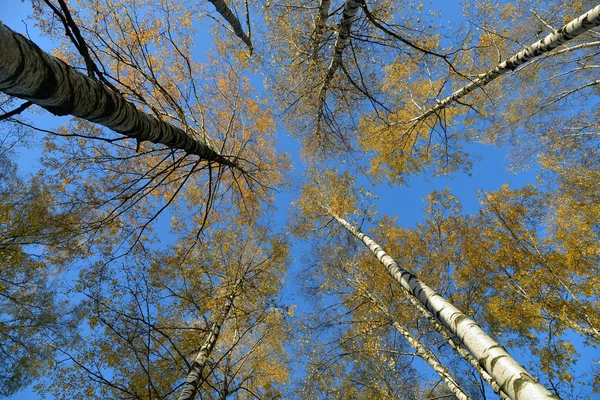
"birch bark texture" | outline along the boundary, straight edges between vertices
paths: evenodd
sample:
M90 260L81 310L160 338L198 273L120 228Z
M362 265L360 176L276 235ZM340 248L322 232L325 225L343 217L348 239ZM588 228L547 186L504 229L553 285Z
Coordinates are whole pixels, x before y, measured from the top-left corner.
M233 306L234 298L233 294L228 297L219 317L213 323L203 344L193 362L192 367L181 390L178 400L193 400L197 392L198 387L203 377L203 372L215 346L222 327Z
M458 338L478 361L481 366L489 373L511 399L516 400L540 400L549 399L558 400L559 398L551 393L532 376L515 360L508 353L504 348L490 337L470 318L408 271L403 269L371 238L344 219L329 211L328 212L333 218L369 248L387 270L390 276L399 283L413 295L448 329Z
M194 138L184 130L137 109L134 105L119 94L109 89L97 81L79 72L59 59L47 54L31 41L7 27L0 22L0 90L8 95L30 101L56 115L70 115L99 124L119 133L142 142L146 141L162 144L171 148L180 149L203 160L241 170L240 166L217 152L208 145Z
M501 400L511 400L502 390L496 381L483 369L479 363L467 349L460 343L455 341L449 331L436 319L430 313L407 289L401 286L401 288L406 297L411 303L446 341L453 350L454 350L471 365L490 386L495 393L499 396Z
M248 48L251 55L254 50L252 42L250 38L244 31L239 20L227 5L224 0L207 0L213 4L217 12L228 22L236 36L241 39Z
M360 2L353 0L345 0L342 17L338 28L338 32L334 47L333 57L327 71L319 93L320 111L324 105L327 91L336 72L342 63L342 58L343 52L349 42L350 30L360 6Z
M568 41L573 39L591 29L600 25L600 4L584 14L526 48L499 64L494 68L486 73L482 74L471 82L448 96L440 100L436 100L436 104L425 112L409 121L415 123L422 121L456 101L477 89L483 87L505 73L516 70L520 66L537 57L554 49Z
M320 44L321 35L322 36L326 29L326 22L328 18L331 1L329 0L322 0L319 6L319 10L317 18L315 22L313 44L313 60L317 60Z
M392 325L416 351L419 356L430 366L451 391L458 400L472 400L472 398L466 394L462 388L457 382L455 378L450 374L447 368L429 348L428 348L406 328L393 318L389 309L382 302L363 287L361 287L363 296L365 297L388 318L392 321Z

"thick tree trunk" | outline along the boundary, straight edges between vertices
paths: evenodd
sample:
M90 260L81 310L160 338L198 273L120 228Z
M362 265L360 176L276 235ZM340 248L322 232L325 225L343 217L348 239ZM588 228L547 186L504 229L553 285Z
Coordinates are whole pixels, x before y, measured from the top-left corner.
M417 117L413 118L410 122L419 122L423 120L477 89L486 85L500 76L519 67L534 58L548 52L591 29L600 25L600 5L599 5L564 26L558 30L548 35L543 39L529 46L498 65L493 69L481 75L470 83L441 100L437 100L435 105L425 112Z
M142 142L147 141L158 143L196 155L202 159L235 168L241 169L236 163L219 154L209 146L195 139L183 130L137 109L134 105L100 83L77 71L60 60L44 52L31 41L0 23L0 91L12 96L27 100L46 109L56 115L72 115L104 126L112 130Z
M244 31L238 19L227 5L224 0L208 0L213 4L216 10L229 24L233 30L234 34L244 42L248 48L251 54L253 53L253 45L250 38Z
M468 396L448 371L447 366L446 368L432 351L428 348L419 340L405 327L393 318L388 308L378 299L373 296L368 290L361 286L360 289L365 297L387 317L391 320L394 327L416 351L419 356L431 367L447 386L457 399L462 400L471 400L472 398Z
M478 361L481 366L489 373L511 399L516 400L528 400L559 399L546 389L517 362L511 357L505 349L486 334L475 322L460 311L444 298L418 279L411 273L401 268L375 241L345 220L330 212L331 216L368 247L386 268L390 276L399 283L413 295L451 332L458 338Z
M227 297L226 302L219 316L213 323L203 344L193 362L191 370L188 375L178 398L178 400L193 400L197 392L198 386L203 377L203 372L215 346L220 333L220 331L228 316L233 306L235 296L233 294Z
M447 329L439 323L423 305L403 287L401 286L408 299L430 323L439 334L446 340L450 347L458 353L464 359L479 373L483 380L487 382L495 393L503 400L508 400L510 399L502 390L498 384L481 366L478 362L461 343L457 343Z

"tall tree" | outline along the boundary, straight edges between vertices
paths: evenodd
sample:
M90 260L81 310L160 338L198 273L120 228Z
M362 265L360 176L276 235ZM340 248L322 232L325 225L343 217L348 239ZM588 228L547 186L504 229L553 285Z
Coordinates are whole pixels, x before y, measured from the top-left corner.
M171 148L162 149L117 136L85 121L75 120L68 125L52 131L45 130L47 146L44 161L48 177L56 180L66 201L84 204L96 208L95 218L89 219L88 240L101 244L110 255L110 247L126 249L152 231L160 217L178 207L187 210L181 220L188 222L188 205L195 204L194 217L198 231L210 221L209 213L222 205L227 208L233 203L242 213L253 214L262 202L272 201L270 189L280 184L282 175L288 164L285 156L276 154L274 135L275 121L266 104L254 96L252 88L242 72L242 62L221 46L205 63L194 58L192 39L195 33L191 17L196 8L179 4L165 4L149 1L141 8L134 2L124 4L124 13L110 0L68 5L40 7L36 10L41 27L50 35L60 37L61 31L79 32L78 46L71 47L72 39L64 43L57 55L75 65L92 63L96 82L164 122L221 154L240 168L232 168ZM60 20L71 21L63 27L50 23L57 15ZM177 202L177 196L184 197L184 202ZM214 212L210 217L218 219L218 213Z
M30 385L49 366L58 346L67 344L76 334L77 325L73 321L73 307L58 293L61 283L59 278L82 251L77 242L77 235L80 219L83 215L79 209L62 207L53 200L51 188L38 176L25 181L17 175L17 167L8 159L15 157L9 149L10 139L5 137L0 146L0 256L3 260L0 269L0 352L3 356L0 365L0 395L9 396L25 386Z
M473 5L467 24L472 23L480 32L479 37L469 38L478 45L460 53L452 65L457 69L446 78L442 77L419 76L419 66L411 63L404 65L392 65L386 77L389 94L399 93L398 103L387 105L392 110L385 121L376 112L364 117L359 132L362 149L373 152L370 173L377 178L403 184L407 175L425 171L444 174L459 170L468 170L471 166L471 158L465 147L473 140L506 140L513 131L510 140L517 140L521 136L529 136L528 131L539 131L539 127L526 121L544 116L553 121L557 114L546 108L558 100L594 86L594 78L582 84L573 80L558 78L570 75L582 68L571 69L566 59L578 65L580 58L578 54L594 47L593 33L586 35L598 22L598 7L594 8L576 18L574 11L582 12L581 7L550 2L551 11L547 12L555 21L557 15L567 15L569 20L561 21L562 28L551 26L531 8L531 3L505 5L498 2ZM487 119L494 128L482 134L481 125L472 123L483 119ZM518 72L492 85L496 78L518 68ZM524 104L523 98L544 99L536 104ZM548 76L548 81L557 86L553 89L540 83L545 81L544 76ZM552 32L540 40L534 33L548 31ZM556 49L568 41L575 41L571 47ZM528 46L521 44L531 37L536 42ZM537 60L541 62L530 71L532 62ZM531 85L537 85L538 91L530 91ZM532 142L524 138L521 143Z
M276 393L287 377L285 347L286 318L276 307L276 299L287 256L287 245L281 237L272 235L263 227L249 227L239 224L210 229L212 243L197 243L194 232L167 251L155 252L139 244L119 264L100 262L83 269L76 290L86 297L80 314L81 322L89 327L84 340L61 348L61 355L53 368L47 371L49 388L40 383L39 390L49 390L55 395L85 396L89 398L138 397L169 398L175 397L192 398L197 391L204 396L216 397L223 389L218 389L226 375L231 380L226 389L232 392ZM225 371L227 361L233 362L234 370L242 371L241 376ZM182 392L183 382L191 370L198 374L191 374Z
M452 103L456 102L473 91L483 87L495 79L504 74L515 70L532 59L550 51L586 32L591 29L600 25L600 6L597 6L540 40L532 44L496 66L495 68L477 77L473 81L454 92L450 95L440 100L436 100L436 104L423 113L408 121L416 124L424 120L428 117L438 112Z
M505 187L498 191L481 194L482 209L472 214L463 214L457 199L446 191L430 193L424 221L413 228L400 228L390 219L383 219L375 231L396 261L430 280L461 309L481 322L482 326L516 351L527 348L529 356L524 359L530 369L535 371L541 381L558 395L568 397L584 387L591 393L593 373L580 374L575 364L579 350L575 345L578 333L588 343L579 349L594 345L598 311L595 305L595 295L581 295L595 290L595 242L579 241L575 248L563 243L554 226L554 205L548 199L557 193L543 194L529 185L515 191Z
M169 147L183 150L187 153L199 156L203 160L222 164L231 167L238 168L235 163L222 156L208 145L192 137L184 131L136 109L134 105L127 101L119 94L105 87L100 83L80 73L53 57L43 52L33 43L24 37L12 31L4 25L0 25L0 40L4 62L0 71L0 90L9 95L25 99L43 107L57 115L71 115L98 123L124 135L134 138L139 142L149 141L163 144Z
M213 351L219 337L220 332L223 325L227 319L232 308L235 297L236 286L234 283L233 293L226 297L222 309L218 312L214 321L208 330L205 341L202 344L200 350L193 361L190 373L188 375L178 398L180 400L189 399L193 399L197 391L198 386L202 383L203 372L207 365L209 357Z
M425 305L450 331L456 335L459 339L480 362L484 364L484 369L495 379L511 398L515 399L536 397L541 398L557 398L541 385L496 342L489 337L476 323L461 312L409 272L400 268L396 262L373 240L339 216L331 214L339 223L351 232L368 247L388 270L391 275Z
M390 276L420 301L430 312L442 324L463 343L489 374L511 398L556 398L506 352L504 348L486 334L474 321L458 310L455 306L418 279L410 272L402 268L372 239L339 215L339 212L349 213L353 211L353 200L346 195L354 192L348 185L352 181L346 174L346 179L337 178L334 171L320 179L321 185L306 188L299 206L305 208L314 217L321 218L328 216L336 221L366 245L385 268Z

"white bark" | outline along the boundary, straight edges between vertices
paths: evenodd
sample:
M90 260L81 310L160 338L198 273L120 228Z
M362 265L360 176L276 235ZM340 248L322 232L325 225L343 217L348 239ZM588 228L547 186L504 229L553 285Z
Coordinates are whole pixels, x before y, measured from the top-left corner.
M431 351L406 328L392 317L389 310L380 300L375 298L370 292L363 287L361 287L364 296L374 305L387 317L391 320L394 327L416 351L419 356L431 367L442 380L458 400L471 400L471 398L467 395L449 372L447 368L441 362Z
M355 17L360 6L360 2L353 0L345 0L344 5L344 9L338 29L338 33L334 47L333 57L327 71L319 93L319 114L322 114L322 108L324 105L327 91L336 72L342 62L342 58L343 52L347 45L349 40L351 26L355 19Z
M473 356L462 344L455 341L449 331L436 320L433 316L408 290L402 286L399 287L411 303L428 321L439 334L446 340L450 347L454 350L473 367L490 386L495 393L499 396L501 400L509 400L510 398L502 390L496 381L480 366L478 362ZM357 278L355 276L355 280L363 290L368 292ZM390 315L388 310L385 315Z
M104 126L112 130L142 142L147 141L158 143L196 155L202 159L235 168L241 169L236 163L219 154L209 146L195 139L183 130L157 118L141 111L121 96L98 82L77 71L60 60L44 52L31 41L0 23L0 91L12 96L27 100L46 109L56 115L72 115Z
M322 35L325 31L326 26L326 22L329 15L329 10L331 2L330 0L322 0L319 6L319 11L317 19L315 23L314 31L313 50L313 59L316 61L320 45L320 39Z
M203 344L193 362L191 370L188 375L177 400L193 400L197 392L198 386L203 377L203 372L215 346L220 333L220 331L227 318L233 306L234 296L233 294L227 297L226 302L219 316L213 323Z
M422 114L409 122L416 122L423 121L428 117L475 90L486 85L500 76L510 71L513 71L530 60L550 51L591 29L600 25L600 4L558 30L548 35L543 39L529 46L498 65L493 69L483 74L465 86L443 99L437 100L435 105Z
M448 330L441 325L422 304L403 287L401 287L409 300L431 324L434 328L448 343L450 347L454 350L470 364L490 386L495 393L503 400L510 399L502 390L496 381L480 366L478 362L473 356L461 343L457 343L452 337Z
M213 4L216 10L229 24L233 30L234 34L244 42L248 48L251 54L253 53L253 45L250 38L244 31L238 19L227 5L224 0L207 0Z
M429 322L438 333L448 342L449 346L459 354L464 359L479 373L483 380L487 382L495 393L503 400L507 400L510 399L502 390L496 381L480 366L478 362L473 356L462 344L455 341L449 331L436 320L428 310L407 290L402 285L401 287L403 292L411 303Z
M512 400L533 400L558 399L525 370L517 361L512 358L504 348L485 333L475 322L460 311L444 298L418 279L411 273L403 269L371 238L342 218L330 212L336 220L369 248L386 268L390 276L398 282L414 296L451 332L460 340L479 363L494 379Z

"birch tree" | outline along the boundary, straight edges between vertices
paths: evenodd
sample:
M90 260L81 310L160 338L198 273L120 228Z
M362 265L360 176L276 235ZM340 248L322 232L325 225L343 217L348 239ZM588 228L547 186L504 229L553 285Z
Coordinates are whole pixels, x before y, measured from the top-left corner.
M442 381L435 383L435 374L423 374L420 384L423 392L428 392L427 385L440 386L442 382L448 386L447 390L462 398L471 398L471 394L467 394L461 383L469 384L470 393L474 390L471 379L458 383L453 377L458 371L464 376L463 368L470 368L466 363L451 370L427 347L431 346L440 347L434 338L435 333L427 329L427 319L408 302L401 292L388 289L392 281L376 267L369 265L370 258L353 256L356 251L343 235L335 235L336 225L325 224L328 218L320 214L319 202L329 198L333 208L349 212L363 208L354 202L358 195L342 183L352 179L348 175L336 176L334 172L329 171L316 180L329 182L322 187L315 184L305 186L305 195L301 196L297 205L308 218L293 227L299 235L311 237L315 242L312 246L312 256L307 263L310 272L302 279L311 283L307 285L316 289L308 291L312 296L340 297L340 305L330 306L318 313L326 313L316 318L324 326L341 324L336 330L344 332L344 326L357 326L343 335L339 333L338 345L346 348L350 358L359 356L353 354L367 351L363 347L349 348L350 338L368 334L381 363L400 364L415 356L427 361L423 369L432 368ZM402 319L392 316L387 304L381 301L375 291L386 292L386 301L393 302L395 311ZM395 392L382 383L380 396L396 398ZM456 364L457 359L444 351L446 359ZM396 369L397 379L404 379L403 373ZM313 218L318 218L324 223L319 230L319 224ZM444 391L441 386L436 394L441 396ZM399 336L389 344L388 337ZM310 320L309 325L320 324ZM305 196L310 191L314 197ZM372 377L373 383L380 378ZM430 316L429 312L424 310L426 315ZM321 236L331 236L326 239Z
M511 398L557 398L542 386L496 342L490 338L475 322L463 314L438 294L407 271L400 269L393 259L369 237L342 218L336 215L332 215L339 223L351 232L369 248L396 279L425 305L432 314L436 314L439 319L450 331L454 333L476 358L484 365L484 369L495 379ZM492 358L498 361L492 363Z
M579 375L575 363L578 357L574 341L578 334L593 347L597 317L594 296L585 299L580 295L594 289L595 263L593 253L596 245L586 241L579 241L575 248L555 236L553 205L547 199L558 194L542 194L529 185L519 190L509 190L508 186L497 191L481 194L482 209L472 214L464 214L457 199L447 191L431 193L427 199L428 203L424 220L412 228L399 228L391 218L381 218L375 231L388 251L397 262L417 272L450 297L455 305L478 320L487 331L491 332L514 350L528 348L527 367L538 375L540 381L559 395L568 397L582 389L591 395L593 374Z
M400 293L389 290L386 294L385 300L392 299L394 313L381 297L377 298L371 291L376 290L381 291L389 277L382 277L377 274L378 266L373 263L371 258L363 256L357 259L356 263L366 279L361 282L359 278L355 276L357 290L365 295L374 306L390 319L391 323L404 335L423 349L423 353L417 351L438 374L444 380L445 374L449 374L448 381L450 390L457 383L451 374L453 373L457 376L466 377L465 372L451 372L427 347L427 343L421 342L433 333L437 333L451 348L475 370L477 375L490 386L495 393L502 399L508 398L497 383L480 365L477 361L461 343L456 340L455 336L437 321L421 303L403 289ZM404 232L384 218L379 224L377 231L383 234L386 239L386 243L401 243L402 247L413 246L422 251L418 243L411 243L401 236ZM416 321L419 340L403 324L414 324ZM428 271L427 276L432 278L442 275L439 271ZM424 252L416 256L422 259L429 259L430 255ZM426 321L430 324L433 332L429 332L423 327L427 325ZM433 258L440 264L445 264L443 258ZM400 238L397 238L393 231L402 232ZM436 282L436 286L444 288L443 282ZM437 340L435 344L439 349L443 346ZM458 389L456 396L461 396L462 389ZM445 246L440 246L440 249L446 250ZM438 280L443 281L444 277ZM408 260L412 256L407 256ZM481 394L485 396L485 391ZM349 270L347 273L352 274Z
M491 70L479 76L469 83L445 98L437 100L435 105L407 122L416 123L420 122L475 90L483 87L492 81L504 74L515 70L532 59L553 50L559 46L600 25L600 6L597 6L540 40L532 44L501 63Z
M235 292L236 288L234 284L233 293L227 296L221 310L218 313L214 321L208 330L206 338L192 363L191 370L186 379L178 399L181 400L194 398L198 387L203 382L203 372L207 365L210 356L213 351L219 337L220 332L223 325L227 319L232 308L235 297Z
M50 132L47 139L46 178L57 183L57 197L91 208L85 238L89 254L101 255L103 262L93 261L83 269L77 291L86 296L80 321L92 330L89 341L62 346L59 367L47 372L56 384L52 388L54 394L69 393L98 398L144 395L165 397L174 391L177 381L189 372L182 347L191 352L204 337L182 342L179 333L199 331L174 317L160 314L170 299L177 302L186 287L179 294L158 284L163 278L147 260L148 245L160 238L150 233L160 213L169 207L180 210L173 222L174 229L190 237L188 244L198 240L203 226L207 225L208 210L219 207L223 214L210 223L218 224L238 204L237 215L256 218L262 205L271 201L269 192L283 172L276 164L286 158L275 155L272 139L274 122L271 115L251 93L247 80L238 75L239 61L228 59L229 69L217 68L222 51L214 56L203 71L215 74L203 83L205 91L201 95L197 79L201 65L192 61L190 50L192 31L190 20L178 18L183 14L179 5L166 6L161 13L147 14L130 4L118 8L110 2L95 3L91 14L83 6L69 15L64 7L58 16L73 18L67 33L81 24L85 42L97 65L94 73L99 80L112 82L110 92L136 103L154 114L151 118L194 135L212 149L228 146L233 158L255 172L266 173L260 180L245 173L233 173L223 179L226 169L213 160L197 159L194 155L178 153L172 149L158 150L144 143L122 140L82 120ZM273 348L283 338L283 328L267 330L266 340L252 344L253 325L265 324L264 304L271 304L278 287L277 271L271 270L263 281L264 296L257 296L246 306L236 306L243 314L234 313L238 335L234 340L224 341L224 353L229 354L234 346L246 346L253 351L236 353L238 366L249 360L254 367L243 377L227 372L236 390L276 393L276 381L285 378L284 363L272 364L272 369L256 367L266 355L265 345ZM81 55L65 46L60 53L64 59L78 60ZM150 51L171 46L171 58L153 56ZM210 125L222 133L219 145L206 132ZM200 316L212 306L203 298L204 306L192 301ZM55 34L41 9L40 21L49 34ZM270 317L273 325L286 323L282 318ZM119 261L121 257L138 265L137 269ZM115 254L123 243L128 247L120 254ZM278 254L286 251L275 240ZM158 30L158 23L166 23L166 30ZM202 179L197 172L202 170L209 173ZM249 157L247 151L264 149ZM76 377L68 383L63 380L68 375ZM215 195L220 183L226 188ZM105 367L116 373L112 376L106 374ZM163 368L170 368L174 372L166 375ZM206 373L216 380L214 370ZM284 354L280 344L277 352Z
M61 348L59 358L52 368L43 373L49 377L48 387L40 383L39 390L49 390L54 396L82 394L89 398L138 397L170 398L175 397L193 398L197 391L204 396L218 397L228 356L233 358L234 369L244 371L243 376L227 373L231 379L227 387L231 393L248 390L257 393L275 393L286 380L286 354L282 342L286 340L286 320L276 314L274 297L278 291L287 255L287 245L284 240L257 226L250 229L239 224L235 227L212 228L210 232L215 243L195 243L195 232L166 251L156 252L139 244L119 265L115 262L91 265L81 271L77 289L84 298L79 322L90 327L85 339ZM271 363L271 370L261 363Z
M344 185L344 180L337 179L337 184L328 179L330 190L323 191L324 185L319 189L313 189L313 195L312 200L303 200L299 207L311 207L313 217L322 218L327 215L365 244L385 268L388 274L421 302L438 321L444 325L469 351L479 362L488 374L492 376L506 394L512 398L556 398L506 352L502 346L492 339L472 320L428 286L415 277L412 273L402 268L372 239L346 220L338 215L338 212L350 212L354 209L352 201L346 197L345 193L353 190ZM320 204L322 211L316 211L314 203ZM307 190L304 195L308 195L312 190Z
M571 18L557 25L551 25L533 9L531 3L505 5L493 2L471 6L469 10L475 27L483 26L478 37L473 38L477 46L460 54L453 64L458 70L446 79L410 79L419 68L394 65L388 72L388 93L408 93L412 101L388 106L393 110L385 123L375 113L363 118L359 135L361 147L373 154L370 173L381 179L402 184L405 176L421 173L445 174L470 168L471 158L464 148L471 141L502 141L527 146L532 143L529 132L545 134L538 121L543 117L548 120L548 126L556 126L555 119L562 108L555 102L572 94L587 90L594 86L595 77L581 83L563 78L588 69L576 66L588 47L594 48L591 30L597 26L598 8L594 7L586 13L584 8L579 16L573 14L573 10L581 10L577 5L551 4L552 10L547 13L556 21L556 14ZM483 133L476 122L484 120L489 123ZM495 79L517 69L518 71L494 83ZM517 150L514 154L523 157L530 153ZM540 39L534 34L552 31ZM535 94L530 89L532 85L538 85ZM533 44L523 43L533 37ZM573 45L565 46L568 41L574 41ZM547 83L556 86L551 90ZM540 149L536 144L531 149Z
M209 214L222 204L239 206L240 212L253 214L261 202L268 202L272 199L268 189L280 183L281 172L287 168L287 157L276 154L274 146L274 118L262 102L253 96L253 90L242 74L241 61L221 49L204 63L193 59L193 29L190 9L181 4L147 3L148 10L133 3L124 4L124 13L112 2L89 3L93 13L89 13L84 4L38 9L38 20L49 35L61 35L61 28L49 23L55 16L73 21L62 28L73 33L80 25L80 45L86 47L89 60L67 40L57 54L76 65L92 63L98 84L113 87L108 89L149 112L156 118L183 131L211 148L228 153L228 158L239 165L241 169L234 169L170 148L158 148L111 134L90 123L78 119L59 129L47 131L44 161L48 178L56 181L66 201L75 202L94 208L85 239L102 245L110 258L112 250L125 243L124 250L150 233L158 218L170 208L187 207L175 199L180 196L197 205L194 216L199 231L210 221Z
M212 3L218 13L226 20L233 32L247 47L251 55L254 49L250 36L250 19L248 7L248 3L246 1L246 19L248 23L248 33L245 33L239 20L224 0L207 0Z
M76 335L76 325L73 314L73 307L59 295L61 283L57 277L61 275L68 264L74 262L81 254L76 238L81 216L80 210L64 208L53 201L51 187L47 186L39 176L26 180L19 178L16 166L8 159L14 157L9 148L10 138L4 137L0 146L0 256L3 260L0 269L0 352L4 355L0 363L0 394L7 397L32 383L51 362L57 346L68 344Z
M5 61L0 69L1 91L9 95L21 98L41 106L56 115L71 115L103 125L114 131L135 139L139 142L149 141L163 144L169 147L183 150L187 153L199 156L201 160L213 162L236 168L236 165L219 154L208 145L192 137L184 131L138 110L121 96L63 63L59 60L43 52L33 43L24 37L12 31L4 25L0 25L1 55Z
M319 107L318 105L319 114L317 117L317 124L319 124L322 117L322 111L326 101L327 91L336 72L341 65L344 51L347 46L349 41L350 31L360 5L359 1L347 0L344 3L342 15L340 20L332 57L331 62L328 67L321 87L319 91ZM319 27L315 33L319 32L322 29ZM319 16L320 20L322 18L320 10ZM319 22L319 24L323 24L323 22Z

